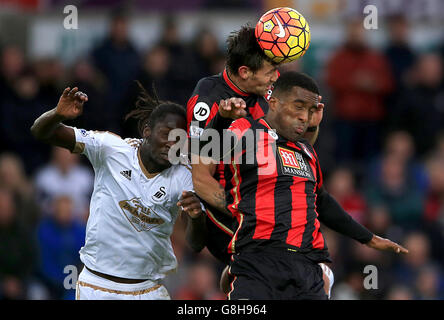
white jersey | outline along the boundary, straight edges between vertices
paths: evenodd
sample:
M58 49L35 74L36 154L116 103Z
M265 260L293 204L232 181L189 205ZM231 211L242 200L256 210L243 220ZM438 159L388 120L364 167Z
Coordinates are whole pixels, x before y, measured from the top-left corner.
M171 244L170 237L179 209L176 205L184 190L188 191L193 189L190 168L183 165L175 165L157 174L150 174L142 164L137 143L132 145L129 139L123 140L118 136L108 132L89 131L73 128L75 132L76 144L73 152L82 153L90 160L95 172L94 188L91 200L89 217L86 228L86 241L80 252L80 259L90 269L106 274L123 278L159 280L167 273L176 269L177 263Z

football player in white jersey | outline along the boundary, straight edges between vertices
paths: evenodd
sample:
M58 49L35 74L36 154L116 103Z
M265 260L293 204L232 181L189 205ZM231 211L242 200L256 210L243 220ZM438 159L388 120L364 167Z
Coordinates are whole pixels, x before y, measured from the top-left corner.
M168 273L176 269L177 263L171 244L170 237L181 206L190 217L201 214L201 203L192 191L193 187L190 169L182 164L172 165L169 160L168 153L175 141L168 141L169 132L175 128L186 129L186 116L184 107L173 103L154 100L145 93L139 98L137 109L128 115L139 119L139 127L143 140L123 139L109 132L89 131L63 125L62 121L73 119L81 115L84 103L88 100L87 96L76 88L65 88L56 107L40 116L32 126L31 131L36 138L47 143L66 148L72 152L84 154L90 160L95 172L94 188L90 205L90 213L86 228L86 241L80 252L80 258L84 266L77 283L76 299L170 299L168 292L160 281Z

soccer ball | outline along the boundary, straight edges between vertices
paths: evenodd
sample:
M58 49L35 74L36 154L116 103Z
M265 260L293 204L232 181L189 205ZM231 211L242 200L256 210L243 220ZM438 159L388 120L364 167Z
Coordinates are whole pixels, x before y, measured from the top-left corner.
M270 10L262 15L255 28L255 34L258 42L264 53L276 63L286 63L297 59L303 56L309 47L310 41L310 33L309 26L305 18L299 12L294 9L286 7L281 7Z

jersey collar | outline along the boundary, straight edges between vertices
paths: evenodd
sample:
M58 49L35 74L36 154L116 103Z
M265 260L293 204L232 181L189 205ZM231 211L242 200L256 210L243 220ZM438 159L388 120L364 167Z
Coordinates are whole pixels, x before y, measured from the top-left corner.
M242 96L248 96L250 95L241 89L230 79L226 69L224 69L223 74L223 78L226 83L233 91Z

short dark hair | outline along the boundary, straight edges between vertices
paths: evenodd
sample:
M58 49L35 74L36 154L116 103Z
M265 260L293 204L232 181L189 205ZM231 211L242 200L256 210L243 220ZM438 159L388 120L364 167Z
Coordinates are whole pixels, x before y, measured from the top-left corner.
M135 81L139 87L140 93L136 103L136 108L130 112L125 116L125 120L132 118L138 120L138 130L140 135L143 136L143 129L148 126L152 130L156 123L163 120L168 114L175 114L186 120L186 110L182 105L169 101L161 101L157 96L154 84L153 87L153 96L150 96L146 90L139 81Z
M231 33L227 40L227 66L230 72L236 74L238 73L238 68L242 66L248 66L254 73L263 66L263 62L267 61L274 65L278 64L267 57L259 45L255 35L255 28L248 25L243 25L240 30Z
M319 95L320 93L318 86L315 80L311 77L303 73L299 72L292 71L288 71L281 74L277 80L273 85L273 95L281 93L286 93L290 91L293 87L297 86L317 94Z

